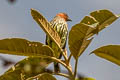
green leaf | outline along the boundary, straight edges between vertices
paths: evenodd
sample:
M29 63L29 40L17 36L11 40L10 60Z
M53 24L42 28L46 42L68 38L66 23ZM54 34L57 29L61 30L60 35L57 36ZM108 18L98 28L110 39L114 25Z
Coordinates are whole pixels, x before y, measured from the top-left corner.
M30 77L36 76L37 75L41 73L44 73L45 71L45 69L48 65L49 64L51 63L51 60L46 58L34 57L30 57L28 58L27 58L19 62L14 66L11 68L6 72L2 75L0 76L0 80L24 80Z
M69 46L71 53L74 57L76 59L82 54L87 47L91 41L93 39L89 40L87 39L91 38L94 34L98 34L101 30L105 28L109 25L113 23L114 21L120 17L120 16L116 15L115 15L111 12L108 10L100 10L96 11L92 12L91 11L90 16L85 16L82 21L78 24L74 25L70 31L69 36Z
M90 43L92 40L93 39L88 40L87 36L88 38L88 33L89 35L91 31L95 29L92 27L91 28L92 24L91 26L81 23L78 24L74 25L70 31L69 34L69 38L68 42L69 44L69 48L71 52L71 53L74 57L76 59L81 55Z
M85 16L80 23L83 23L89 25L91 25L97 23L99 22L97 21L96 20L94 17L90 16ZM97 27L95 26L94 26L92 27Z
M42 74L39 78L39 80L58 80L50 74L46 73Z
M90 34L93 34L97 29L96 28L99 24L98 20L97 22L96 19L94 17L90 16L85 16L81 22L79 22L87 25L88 25L93 28L95 29L90 30L89 34L87 34L87 38L89 38L93 35Z
M120 45L106 45L108 46L104 46L97 49L91 52L94 53L96 54L94 55L96 55L107 60L112 62L120 66Z
M56 31L51 27L50 23L46 20L44 16L41 15L43 14L41 14L37 11L33 9L31 9L31 14L33 18L39 25L43 30L45 33L51 37L51 40L52 38L54 42L60 47L61 41L60 37Z
M97 80L92 78L87 77L86 78L76 79L74 80Z
M96 34L111 24L117 19L120 17L120 16L114 14L108 10L103 10L105 9L101 10L98 10L90 13L90 17L94 18L93 19L99 23L96 27L96 29L88 36L94 36L92 35ZM87 21L86 20L86 22L87 22Z
M36 80L57 80L55 77L48 73L44 73L42 74L41 74L35 77L39 78ZM35 78L30 78L32 79L28 79L30 80L37 79Z
M28 56L40 56L45 55L50 56L54 56L53 51L50 47L39 42L32 42L24 39L16 38L12 38L10 39L6 39L0 40L0 53L11 54L15 55Z

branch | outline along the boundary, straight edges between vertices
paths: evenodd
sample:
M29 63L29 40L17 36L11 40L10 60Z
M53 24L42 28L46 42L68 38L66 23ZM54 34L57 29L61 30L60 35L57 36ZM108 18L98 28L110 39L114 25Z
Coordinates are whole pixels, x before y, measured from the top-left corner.
M52 60L57 62L64 66L69 72L71 76L72 74L73 76L72 70L70 66L66 65L66 63L61 60L54 57L42 55L43 56L35 56L38 57L47 58L52 59Z
M57 75L65 77L69 79L70 79L72 78L68 75L63 73L53 73L53 75Z
M70 62L72 55L71 53L70 56L68 58L68 64Z
M56 75L65 77L69 79L70 79L72 78L68 75L63 73L52 73L52 75ZM45 74L43 73L41 74L39 74L33 77L27 78L26 80L36 79L42 75L43 74Z
M79 59L76 59L74 72L74 79L76 76L77 72L78 60Z
M59 48L66 62L68 60L67 55L59 45L57 45Z
M66 63L65 63L61 60L54 57L49 57L54 60L55 60L55 61L60 63L68 70L71 75L73 75L72 70L70 66L66 65Z

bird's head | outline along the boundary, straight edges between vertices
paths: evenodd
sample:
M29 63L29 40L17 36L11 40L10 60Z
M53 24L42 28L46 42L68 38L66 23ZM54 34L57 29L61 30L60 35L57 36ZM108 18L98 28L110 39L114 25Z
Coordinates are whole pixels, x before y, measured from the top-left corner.
M62 18L66 21L72 21L66 13L59 13L55 16L58 16Z

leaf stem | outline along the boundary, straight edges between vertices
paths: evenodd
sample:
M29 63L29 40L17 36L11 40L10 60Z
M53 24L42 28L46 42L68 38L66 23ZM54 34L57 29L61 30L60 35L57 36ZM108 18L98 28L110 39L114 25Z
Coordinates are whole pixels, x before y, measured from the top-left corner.
M77 61L75 63L74 74L74 79L76 77L78 64L78 59L74 60Z
M57 75L65 77L69 79L70 79L72 78L68 75L63 73L53 73L53 75Z
M68 58L68 64L70 62L72 55L71 53L70 56Z
M62 48L58 45L59 48L62 53L63 56L66 62L67 59L67 53L66 55Z
M71 75L73 75L72 70L70 66L66 65L66 63L65 63L59 59L52 57L50 58L60 63L68 70Z

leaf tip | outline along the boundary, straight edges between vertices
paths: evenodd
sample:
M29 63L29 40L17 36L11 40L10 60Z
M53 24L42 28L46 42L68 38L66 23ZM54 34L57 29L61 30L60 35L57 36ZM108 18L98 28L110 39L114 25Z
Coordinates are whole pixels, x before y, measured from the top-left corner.
M31 14L34 18L36 12L38 12L34 9L32 8L29 10L31 10Z
M119 14L115 16L117 16L119 19L120 15L120 14Z
M32 11L36 9L31 8L30 10Z
M90 53L88 54L90 55L94 53L92 52Z

